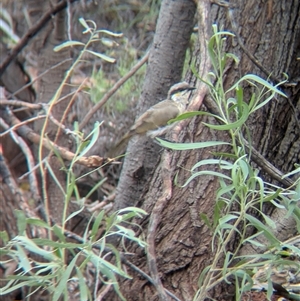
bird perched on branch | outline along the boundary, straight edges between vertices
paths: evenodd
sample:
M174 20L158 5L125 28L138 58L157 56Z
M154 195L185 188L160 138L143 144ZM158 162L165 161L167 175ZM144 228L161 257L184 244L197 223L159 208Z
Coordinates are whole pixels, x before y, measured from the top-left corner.
M161 135L165 132L159 130L165 129L169 120L173 119L184 112L186 108L188 101L189 91L196 89L191 86L186 82L181 82L174 85L170 88L166 99L156 104L151 107L138 118L135 123L130 129L116 145L112 149L109 154L110 157L116 157L131 137L135 135L141 135L146 134L152 137Z

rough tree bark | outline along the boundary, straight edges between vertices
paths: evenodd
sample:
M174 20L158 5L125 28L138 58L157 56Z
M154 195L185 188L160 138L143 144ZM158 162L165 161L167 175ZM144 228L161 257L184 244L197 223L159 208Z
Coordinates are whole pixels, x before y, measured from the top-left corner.
M195 5L193 1L163 1L161 6L156 33L150 54L147 72L143 88L143 92L139 101L137 116L141 115L147 109L159 101L165 98L171 85L181 80L185 54L187 48L194 23ZM129 154L125 159L124 166L120 181L117 190L117 194L115 202L115 210L129 206L133 206L139 199L142 192L146 190L149 183L149 179L158 161L157 153L161 149L149 139L145 137L136 137L129 143L128 150Z
M132 272L133 280L124 280L121 285L121 291L128 300L166 300L167 298L160 290L161 284L182 300L192 300L197 288L197 281L202 270L209 264L212 257L211 250L211 237L208 229L199 217L199 213L204 213L211 218L218 181L212 177L203 177L193 181L185 188L173 187L174 176L179 172L178 182L182 183L188 178L188 169L201 159L210 157L211 150L177 152L161 151L161 158L153 173L148 172L149 168L144 160L134 159L149 146L142 148L139 143L142 138L136 144L132 140L128 149L136 155L127 158L124 165L118 189L117 206L132 205L134 201L139 200L138 205L150 214L150 218L139 222L143 232L150 244L147 253L132 244L127 250L135 254L130 260L152 276L156 283L155 287ZM296 1L288 1L270 0L262 2L242 0L229 7L212 0L211 11L208 15L212 17L212 22L217 22L219 27L235 33L237 38L227 40L226 50L235 53L241 60L237 68L233 63L227 68L226 87L231 86L235 79L248 73L253 73L265 78L272 74L271 80L275 84L283 78L283 71L289 75L289 85L285 85L282 89L289 96L289 100L278 98L252 116L248 123L252 135L254 147L258 149L265 158L284 172L291 171L294 163L300 160L299 145L300 141L299 116L300 105L299 98L299 73L300 25L300 4ZM207 117L199 118L192 121L180 135L180 141L191 141L226 140L224 133L214 132L203 126L202 122L207 121ZM221 285L209 293L217 300L230 300L234 298L230 288ZM164 14L165 5L175 6L175 1L163 1L160 18L157 27L157 33L162 31L170 15ZM195 52L195 59L198 66L206 60L205 51L201 48ZM198 10L203 19L210 4L205 1L199 1ZM149 70L146 79L146 88L153 82L156 86L156 81ZM164 45L165 38L156 35L154 45ZM178 9L172 13L173 26L180 17ZM263 68L254 63L244 49L254 56ZM166 67L176 70L172 65L161 65L163 74L167 72ZM199 40L207 39L199 25ZM203 97L203 86L198 84L198 97ZM208 17L205 27L212 27ZM151 69L154 62L150 60L148 68ZM267 179L272 180L271 176L264 174ZM107 300L116 300L111 295ZM246 86L246 98L249 90ZM153 162L149 157L149 161L153 166ZM162 206L158 206L158 201ZM119 202L123 199L124 203Z

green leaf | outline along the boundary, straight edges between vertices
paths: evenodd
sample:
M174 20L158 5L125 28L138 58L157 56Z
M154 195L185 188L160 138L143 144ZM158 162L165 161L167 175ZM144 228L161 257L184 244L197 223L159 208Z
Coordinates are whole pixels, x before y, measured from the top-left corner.
M226 142L216 141L210 141L194 143L179 143L171 142L164 140L160 138L156 138L156 139L160 144L161 145L167 148L169 148L175 150L187 150L203 148L216 146L221 145L228 145L230 144Z
M203 269L200 275L198 281L198 285L200 289L202 285L204 280L208 273L210 273L211 265L209 265Z
M92 187L92 188L85 197L85 199L89 199L90 197L93 193L94 192L101 186L106 182L107 178L103 178L102 180L97 183L97 184Z
M200 214L200 219L203 220L203 221L207 227L211 230L212 230L212 224L209 220L206 214L204 213L200 213L199 216Z
M224 216L219 219L219 225L221 225L221 226L229 222L230 221L236 220L238 217L236 215L230 214L228 214Z
M197 177L204 175L214 176L226 179L230 181L231 181L231 178L221 173L213 171L209 171L208 170L204 171L200 171L193 174L185 183L185 184L180 187L185 187L193 180Z
M83 206L82 206L76 211L75 211L68 216L65 222L69 221L70 220L75 216L82 212L83 211L85 207Z
M148 213L144 210L140 208L136 207L126 207L126 208L118 210L118 214L121 215L119 214L125 213L129 211L130 211L134 212L136 216L142 217L144 215L148 215Z
M0 231L0 238L3 242L5 246L6 244L9 240L9 237L7 232L5 231Z
M265 80L260 77L253 74L250 74L243 76L241 79L230 88L226 91L226 94L234 89L239 86L241 82L246 81L253 81L258 83L265 87L271 91L280 95L284 97L288 97L286 95L274 86Z
M244 105L243 96L243 89L239 86L237 86L236 91L237 99L237 103L239 110L240 113L244 112L243 111L243 103ZM238 116L241 117L241 115Z
M104 266L106 269L106 271L110 271L107 275L108 277L108 274L111 275L111 272L118 274L128 279L132 279L132 277L130 276L125 272L119 268L115 266L109 262L95 254L91 251L85 250L82 251L88 256L95 267L99 267L101 272L104 273Z
M96 122L95 121L94 128L91 134L92 134L92 138L89 142L89 143L80 153L77 157L76 159L78 159L82 157L94 146L97 141L99 137L100 129L100 125L101 127L102 123Z
M116 59L112 58L100 53L89 50L85 50L88 52L106 61L111 63L115 63L116 61Z
M123 33L115 33L108 30L97 30L96 33L104 33L111 36L116 37L118 38L123 37Z
M50 261L54 261L55 260L55 256L50 252L38 247L32 240L24 236L17 236L11 241L22 244L24 248L31 252L32 252L41 256Z
M48 239L44 239L36 238L38 239L34 239L34 242L40 245L45 245L49 246L53 248L73 249L79 248L83 248L87 245L85 244L75 243L71 243L63 241L61 242L55 241Z
M32 267L26 253L24 251L22 247L18 244L17 243L16 247L18 251L17 252L18 257L20 262L19 263L19 267L21 267L24 271L26 273L30 272L32 269Z
M103 219L105 211L103 210L101 211L100 211L95 220L93 224L93 225L90 236L91 236L92 241L94 241L94 237L95 239L97 233L98 233L100 225Z
M89 290L86 284L84 279L85 279L82 273L78 267L76 267L76 269L78 277L79 284L80 300L83 301L84 301L88 300Z
M14 213L16 217L17 221L17 226L19 235L24 235L26 228L26 218L25 213L21 210L15 210Z
M68 41L66 42L65 42L53 48L55 49L52 49L56 52L58 52L65 48L76 46L85 46L85 44L81 42L77 41Z
M256 218L248 214L245 214L245 216L250 223L257 229L260 231L263 231L264 236L270 241L272 245L279 245L280 243L280 242L268 228L268 227L261 222Z
M79 21L82 26L86 29L89 29L90 28L88 24L86 22L84 18L79 18Z
M232 283L228 280L227 279L226 274L228 270L228 267L230 263L233 256L233 253L229 251L227 253L226 251L225 259L223 264L222 273L224 280L228 283L226 284L230 284Z
M28 218L26 219L27 223L28 224L33 225L35 226L44 228L50 230L52 229L52 227L48 225L49 224L44 221L36 218Z
M241 127L246 121L248 119L249 115L249 109L247 104L243 102L242 107L242 114L240 118L236 121L235 122L222 125L217 125L209 124L204 122L202 123L212 129L219 130L229 130Z
M225 169L227 170L232 168L233 164L224 160L218 159L205 159L207 160L202 160L197 163L192 167L191 171L193 171L197 168L206 165L218 165L221 169Z
M55 224L54 223L53 230L54 234L58 237L60 241L65 243L66 242L66 238L62 230L62 228ZM49 241L48 243L45 243L45 245L49 245Z
M202 111L192 111L188 112L181 114L175 118L168 121L168 124L172 124L172 123L187 119L191 118L195 116L199 116L203 115L206 116L213 117L220 120L220 121L224 121L223 120L220 116L206 112Z
M77 253L77 254L72 260L63 273L61 278L54 292L52 299L53 301L57 301L65 290L67 290L67 284L73 270L75 266L77 260L81 253Z

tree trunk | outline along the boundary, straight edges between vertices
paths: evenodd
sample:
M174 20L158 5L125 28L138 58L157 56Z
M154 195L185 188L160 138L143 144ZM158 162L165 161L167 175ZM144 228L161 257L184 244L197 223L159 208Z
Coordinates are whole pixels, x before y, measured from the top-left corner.
M186 50L188 46L190 37L194 23L195 5L192 1L172 1L168 0L162 2L155 36L149 59L149 63L141 97L139 101L138 112L137 116L159 101L164 100L171 85L181 80L182 73ZM124 166L117 190L117 194L115 202L115 209L119 209L136 204L140 199L141 194L145 191L150 183L149 178L158 162L157 152L161 149L149 139L145 137L136 137L130 141L128 148L129 155L125 158Z
M154 285L132 273L133 280L124 280L121 285L121 291L128 300L164 300L168 298L161 290L161 284L182 300L192 300L198 288L198 279L201 272L211 262L213 255L211 249L211 234L204 222L200 221L199 214L204 213L211 219L215 200L215 194L218 188L218 180L213 177L199 177L184 188L174 186L174 177L178 174L178 183L183 184L189 176L188 170L197 162L206 158L211 158L211 154L215 149L208 149L188 151L160 151L159 164L148 156L150 144L139 145L146 140L141 138L135 145L133 141L129 144L129 151L134 153L126 158L119 185L116 208L131 205L138 199L137 205L146 210L150 214L150 218L139 222L148 243L147 255L136 246L130 245L128 251L134 253L129 259L153 277ZM226 50L235 53L241 60L237 68L233 62L227 69L226 86L230 87L242 75L252 73L267 79L271 73L274 84L283 79L283 71L289 75L289 85L285 85L282 89L289 96L289 100L278 97L252 115L248 122L255 148L275 166L285 172L292 171L294 163L299 162L300 157L299 148L300 141L298 116L300 108L299 95L299 72L300 22L300 4L296 1L287 1L271 0L261 3L243 0L229 7L212 4L209 12L209 3L199 0L198 11L201 17L199 32L200 48L196 50L195 55L200 74L205 70L207 54L203 48L203 39L209 39L204 33L212 25L204 16L212 16L212 21L217 23L218 27L235 33L237 37L227 40ZM184 142L220 140L224 142L227 138L225 132L209 130L202 122L214 123L206 117L198 117L190 122L181 133L179 140ZM176 6L174 1L164 1L157 27L158 34L165 28L170 31L181 16L178 10L172 12L172 28L165 25L170 15L166 13L166 4ZM150 76L155 67L156 74L165 74L166 68L159 69L163 64L156 65L153 56L158 60L159 53L153 52L148 68L145 89L152 85L156 88L157 82ZM220 285L209 292L207 296L219 300L231 300L234 296L230 288L224 285ZM195 110L206 92L203 84L199 83L197 93L191 105ZM254 63L244 49L254 56L263 68ZM162 38L156 34L154 46L164 45L158 41ZM251 86L245 88L245 98L249 98ZM263 176L271 181L272 177L262 172ZM145 152L147 161L139 159ZM144 90L144 95L149 97L148 90ZM107 300L115 300L115 297L108 297ZM171 70L177 70L175 63ZM156 145L153 151L158 152ZM153 164L156 168L152 173Z

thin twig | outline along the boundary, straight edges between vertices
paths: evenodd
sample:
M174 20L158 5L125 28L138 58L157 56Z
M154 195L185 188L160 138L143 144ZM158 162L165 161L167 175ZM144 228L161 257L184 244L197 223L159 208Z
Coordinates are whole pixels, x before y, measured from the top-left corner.
M67 7L68 1L67 0L63 0L59 2L58 3L58 4L52 7L41 17L37 23L30 28L11 51L9 55L3 60L2 64L0 64L0 77L1 77L8 66L16 57L20 52L27 44L43 27L45 25L52 19L54 15L55 15L62 10ZM71 0L68 2L73 3L79 0Z
M60 121L59 124L60 124L64 127L59 127L57 132L56 135L54 142L56 142L60 134L60 129L63 129L66 134L67 132L67 134L71 132L71 130L67 130L65 126L63 124L64 121L67 117L68 113L70 110L73 104L76 99L77 93L81 90L84 85L86 81L86 79L83 80L83 81L76 90L77 91L74 91L73 95L66 108L64 111L63 116L62 116ZM57 101L56 105L58 103ZM49 116L51 116L50 114ZM51 121L51 118L50 119Z
M17 130L19 130L17 129L23 126L27 126L25 125L28 124L37 120L41 119L46 118L46 115L40 115L23 121L18 120L18 124L17 122L12 125L9 129L1 133L0 134L0 138L6 135L12 131Z
M10 133L12 138L22 151L25 157L27 162L28 170L31 170L34 166L34 159L30 149L23 138L18 135L15 131L11 131ZM35 173L30 173L29 178L30 191L33 193L33 199L38 202L41 198L39 193L38 182ZM1 127L3 127L8 130L9 126L9 125L5 123L5 121L0 118L1 120Z
M7 105L17 107L25 107L29 109L36 110L41 110L43 107L41 103L34 104L19 100L10 100L4 99L6 100L1 99L0 102L0 106L4 106Z
M43 147L51 151L55 150L63 159L70 161L74 160L76 155L68 150L55 144L49 139L43 138L39 135L35 133L32 129L25 125L19 126L20 120L17 119L7 107L5 115L3 113L3 119L11 125L18 127L18 131L19 135L28 139L32 142L38 145L42 143ZM87 157L76 157L76 163L89 167L97 167L102 166L105 164L116 164L120 163L115 161L109 158L105 158L98 156L91 156Z
M97 104L93 106L81 122L79 126L79 130L82 130L89 121L92 116L102 107L117 90L131 77L146 63L149 57L149 52L147 52L143 58L134 66L132 68L127 74L118 81L115 84L103 97Z
M50 71L53 70L58 67L62 65L67 62L71 61L72 59L70 58L68 58L58 63L53 66L52 66L46 70L30 81L30 82L23 86L18 90L13 93L12 96L14 96L16 95L27 88L33 85L38 79L42 77Z

